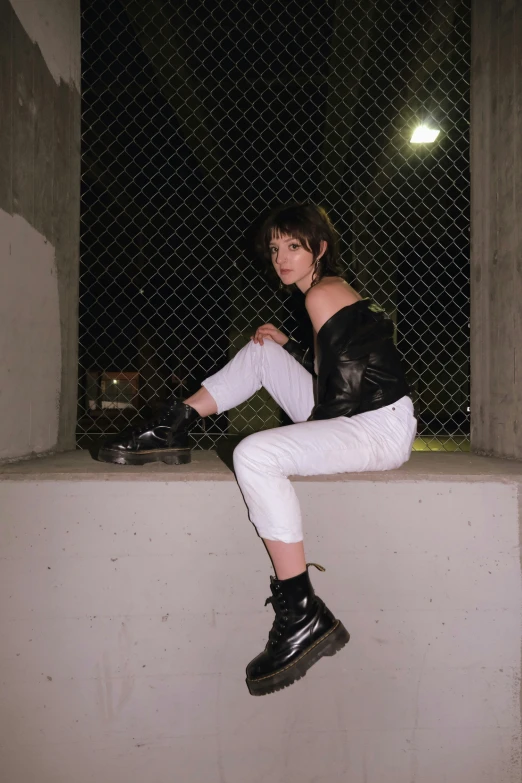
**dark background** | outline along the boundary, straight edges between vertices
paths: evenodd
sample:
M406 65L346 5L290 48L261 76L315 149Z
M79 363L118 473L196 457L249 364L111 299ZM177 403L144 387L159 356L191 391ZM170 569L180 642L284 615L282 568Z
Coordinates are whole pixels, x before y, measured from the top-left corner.
M363 294L374 297L396 320L398 346L405 359L421 419L420 433L464 449L469 428L469 149L469 2L382 0L371 2L248 2L85 0L82 4L83 73L81 298L80 303L80 393L79 446L86 445L93 432L119 430L131 414L126 410L86 416L85 371L139 371L141 409L153 407L172 389L172 374L183 380L187 391L194 391L206 375L223 365L258 323L270 321L293 333L301 320L291 314L299 299L275 290L251 253L252 224L274 203L310 199L325 206L342 235L342 251L347 277ZM415 148L409 141L412 129L423 120L442 130L436 143ZM227 416L215 417L203 446L227 432Z

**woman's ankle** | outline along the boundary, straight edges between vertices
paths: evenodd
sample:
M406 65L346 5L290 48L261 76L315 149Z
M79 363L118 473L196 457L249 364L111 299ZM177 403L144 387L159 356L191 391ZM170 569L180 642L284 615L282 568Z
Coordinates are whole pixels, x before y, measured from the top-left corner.
M278 580L283 581L301 575L306 569L306 562L303 541L292 543L286 543L281 541L263 540L270 556Z
M217 413L217 405L214 399L205 387L201 387L195 394L184 400L184 403L196 410L199 415L203 418Z

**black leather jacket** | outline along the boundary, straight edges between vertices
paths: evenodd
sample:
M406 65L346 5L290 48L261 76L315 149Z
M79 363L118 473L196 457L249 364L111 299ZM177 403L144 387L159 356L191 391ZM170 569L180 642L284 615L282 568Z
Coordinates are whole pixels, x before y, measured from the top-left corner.
M342 308L324 323L317 335L317 369L316 403L309 420L327 419L342 416L348 417L392 404L410 392L398 352L393 341L394 324L380 307L367 298ZM292 339L283 347L312 373L314 368L313 355Z

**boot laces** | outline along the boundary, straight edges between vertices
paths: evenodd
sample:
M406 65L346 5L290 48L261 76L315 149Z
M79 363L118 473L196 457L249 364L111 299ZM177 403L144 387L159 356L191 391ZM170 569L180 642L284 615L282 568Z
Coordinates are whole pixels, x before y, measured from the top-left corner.
M269 644L274 647L279 643L287 626L290 612L287 606L279 585L275 581L274 594L266 599L265 606L270 603L273 607L275 612L275 616L272 628L269 634ZM320 571L325 571L325 568L319 564L311 562L306 564L307 568L313 566Z
M289 616L289 610L286 605L286 601L278 590L276 594L266 599L265 606L270 603L273 607L275 612L275 616L272 628L269 633L269 644L276 646L282 637L287 625Z
M168 411L164 411L166 412L156 414L156 416L149 418L132 428L131 433L134 436L142 434L153 427L161 425L165 423L166 418Z
M177 403L173 403L166 408L159 412L154 416L145 420L133 428L131 432L132 435L139 435L156 426L166 425L168 417L172 414L172 409ZM198 415L197 423L202 431L206 433L206 426L205 419Z

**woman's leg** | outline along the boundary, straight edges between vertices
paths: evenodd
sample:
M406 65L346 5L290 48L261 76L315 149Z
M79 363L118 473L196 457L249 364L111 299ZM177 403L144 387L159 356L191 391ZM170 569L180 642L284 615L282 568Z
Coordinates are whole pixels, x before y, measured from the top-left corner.
M273 565L276 575L279 580L285 580L303 573L306 569L306 562L303 541L295 543L285 543L281 541L275 541L263 539Z
M199 415L204 418L210 415L216 414L218 410L216 402L207 389L203 386L192 396L184 400L185 404L189 405L196 410Z
M269 340L265 340L264 345L249 343L220 371L206 380L202 388L185 402L204 416L227 410L247 400L263 386L272 397L294 422L305 421L310 414L314 403L312 375L280 346ZM306 565L303 544L264 541L276 572L278 579L287 579L305 571Z
M397 467L408 458L415 434L415 421L410 399L403 399L392 405L374 412L348 418L306 422L287 427L257 433L241 442L234 452L236 474L251 516L271 555L279 577L271 585L276 616L266 648L247 665L247 684L251 694L260 695L272 692L293 683L323 656L333 655L348 642L349 634L341 623L315 594L303 559L301 517L297 499L288 475L311 475L370 470L385 470Z
M290 544L301 542L303 538L300 509L296 494L288 478L291 475L323 475L347 472L386 470L398 467L408 459L415 434L415 422L411 400L404 398L393 405L349 418L341 417L333 419L307 422L256 433L245 438L234 450L234 464L237 478L249 511L250 518L262 539Z
M106 462L141 465L162 460L168 464L187 464L192 460L188 434L199 418L225 411L248 399L263 385L293 421L304 421L309 415L313 406L313 387L312 376L280 346L266 339L264 345L249 343L221 370L203 382L203 387L184 402L172 400L152 419L144 420L122 432L105 439L94 458Z
M264 345L257 344L252 341L239 351L234 358L215 374L207 378L203 383L203 388L184 402L193 407L203 416L213 413L221 413L237 406L247 400L263 387L294 422L306 421L310 414L314 404L312 375L280 346L272 341L265 340Z

